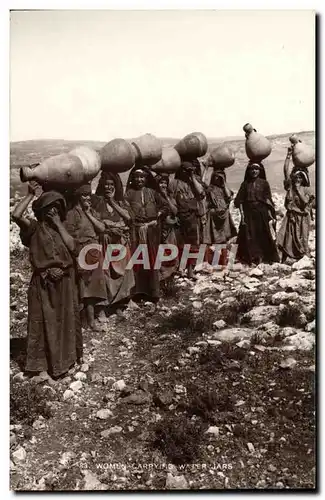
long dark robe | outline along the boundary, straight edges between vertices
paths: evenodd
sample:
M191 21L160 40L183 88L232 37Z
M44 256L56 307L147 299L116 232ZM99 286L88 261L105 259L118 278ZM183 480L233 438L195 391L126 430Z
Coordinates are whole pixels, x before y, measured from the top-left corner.
M242 183L235 199L234 203L237 208L242 204L244 213L245 223L240 225L237 241L238 246L237 257L239 261L249 264L260 262L270 263L279 261L279 258L275 242L272 236L269 223L271 218L270 213L275 220L275 211L269 184L265 179L257 178L255 181L251 180L247 180Z
M237 235L237 231L230 213L229 208L231 197L227 196L223 188L215 185L210 185L207 191L207 222L205 226L204 239L204 243L211 244L222 244L226 242Z
M298 260L305 255L309 255L309 249L308 244L310 225L310 205L314 198L310 191L309 187L302 187L303 193L306 199L306 203L302 201L293 188L291 181L287 181L284 185L287 192L285 200L285 207L287 210L277 236L277 243L279 248L285 256Z
M101 221L105 223L105 232L101 234L99 240L103 249L103 256L105 256L107 248L111 244L120 244L126 246L126 256L122 259L118 261L109 263L107 269L103 269L106 284L107 298L106 305L113 305L130 298L132 290L135 284L133 269L125 269L131 256L129 228L124 222L122 218L115 209L109 210L106 202L104 196L94 196L92 200L93 207ZM124 210L128 209L127 204L122 201L116 201ZM117 223L122 223L123 227L117 227Z
M138 264L134 266L135 282L134 295L145 295L154 299L158 299L160 295L159 276L159 270L155 270L154 267L161 236L161 230L160 221L154 226L150 226L146 227L145 224L157 220L159 212L165 213L167 211L165 203L162 198L155 190L148 187L145 187L140 190L129 188L126 192L125 199L128 203L130 207L130 213L132 221L130 227L132 255L139 244L146 244L148 249L150 269L145 269L142 265Z
M177 212L180 223L179 229L177 232L178 245L181 247L185 244L190 244L193 248L198 246L203 241L203 234L204 218L206 215L206 209L204 196L204 193L201 198L198 198L190 184L184 180L175 178L170 184L170 192L173 198L175 199L177 207Z
M93 225L80 206L76 205L67 212L64 224L66 229L75 240L76 244L77 257L84 246L91 244L99 244L99 239ZM107 298L106 290L105 277L100 265L95 270L89 270L83 269L77 264L76 266L79 292L81 301L91 299L94 303ZM101 253L94 249L87 252L86 259L87 264L95 264L100 262L100 257Z
M21 238L24 245L29 247L30 256L33 272L28 292L28 325L27 348L26 371L47 371L54 376L58 376L67 372L73 363L82 356L83 349L77 289L75 285L75 274L72 256L60 237L59 233L45 222L38 222L33 220L28 228L21 231ZM50 277L50 270L59 268L65 273L57 282Z

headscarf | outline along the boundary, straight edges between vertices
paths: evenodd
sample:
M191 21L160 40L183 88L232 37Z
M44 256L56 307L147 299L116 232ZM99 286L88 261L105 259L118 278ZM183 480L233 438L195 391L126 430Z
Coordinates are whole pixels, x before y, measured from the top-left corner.
M201 179L201 168L200 163L196 158L195 160L189 161L183 161L181 166L175 174L175 179L186 181L188 180L188 176L185 170L187 167L194 166L195 168L194 172L197 177Z
M66 202L62 194L55 191L49 191L43 193L38 199L33 202L32 208L36 217L38 218L42 215L42 211L48 207L53 204L59 204L59 211L61 220L65 219L66 213Z
M211 185L213 176L214 177L222 177L225 182L226 182L226 174L224 170L216 169L214 169L211 175L210 181L210 185Z
M92 184L88 183L81 186L74 191L74 194L81 196L84 195L91 195L91 185Z
M262 179L266 180L266 175L264 165L260 162L249 162L246 168L244 179L244 183L246 181L250 181L250 174L249 176L250 171L253 166L257 166L258 167L260 171L259 176L260 179Z
M105 195L105 186L106 180L111 179L114 183L115 190L114 199L117 201L124 201L123 186L121 179L119 175L111 172L102 171L96 191L96 195L104 197Z
M292 181L294 180L294 176L295 177L299 174L301 174L303 178L303 182L302 185L306 187L310 187L310 181L307 168L304 169L297 167L293 169L290 175Z
M146 181L145 186L152 189L156 190L157 186L155 178L152 173L149 167L137 164L131 169L128 179L126 187L126 190L133 189L134 189L134 175L136 171L142 171L146 176Z

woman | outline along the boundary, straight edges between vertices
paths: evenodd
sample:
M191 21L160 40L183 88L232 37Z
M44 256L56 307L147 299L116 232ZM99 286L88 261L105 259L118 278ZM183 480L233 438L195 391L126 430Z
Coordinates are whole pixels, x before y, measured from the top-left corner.
M298 260L305 255L309 255L309 249L308 244L312 206L315 198L310 191L310 183L307 168L294 167L289 174L289 167L292 149L288 148L287 156L284 165L284 187L287 193L285 200L285 207L287 211L280 228L277 239L278 248L282 253L282 262L284 262L289 258Z
M258 264L262 262L268 263L277 262L279 258L276 247L274 227L275 221L275 211L269 184L266 179L264 167L261 163L250 163L247 166L245 174L244 181L241 185L234 202L236 208L240 208L241 220L237 241L238 247L237 254L237 258L241 261L248 264Z
M63 222L66 212L66 204L63 196L57 192L51 191L42 194L32 205L36 220L29 220L23 215L34 196L35 186L31 183L28 195L18 204L12 215L13 220L20 226L22 243L28 247L33 272L28 292L28 325L26 371L31 372L47 372L54 377L59 377L66 373L73 364L82 357L82 340L79 307L77 290L75 286L75 275L73 257L75 250L75 242L65 229Z
M157 189L158 191L167 203L168 213L162 221L161 226L161 238L160 242L164 244L174 245L177 249L177 240L175 232L175 228L178 227L179 223L177 216L177 208L175 200L171 196L168 190L170 182L170 176L166 173L156 175L155 180L157 184ZM178 268L179 262L178 257L174 259L175 260L163 262L160 269L160 279L167 286L171 281ZM164 253L168 254L168 249L166 249Z
M128 303L134 283L134 274L132 269L128 270L126 267L130 258L130 242L129 229L130 217L127 204L124 200L122 183L118 174L102 172L95 195L91 201L102 226L101 231L100 240L103 250L104 257L110 244L118 244L123 245L126 249L126 256L121 260L113 262L107 262L103 269L105 278L107 297L107 301L101 304L115 309L118 315L123 316L122 309Z
M76 255L78 256L83 248L87 245L96 244L100 243L98 235L101 231L102 227L91 207L90 201L91 195L91 188L90 184L86 184L65 195L68 204L68 208L65 222L65 226L67 230L73 237L76 243ZM101 252L95 249L90 249L85 256L85 260L87 264L99 264L97 269L91 270L84 269L78 262L77 269L77 278L81 307L84 309L88 326L92 329L98 329L95 320L95 306L99 303L107 298L105 279L100 263Z
M224 170L220 170L214 169L211 177L210 184L207 190L207 223L205 227L205 237L204 241L210 245L217 245L226 244L230 239L235 237L237 233L233 220L230 213L229 207L233 194L226 181L226 174ZM226 256L226 252L223 252L222 263L224 263Z
M204 228L206 221L205 186L201 178L201 173L200 166L198 161L191 162L185 161L175 175L175 177L170 187L170 192L176 202L178 216L180 223L178 234L179 247L182 249L185 244L191 244L191 252L197 252L200 244L203 240L204 234ZM194 279L194 261L189 259L187 263L187 271L189 279Z
M156 184L153 176L147 166L137 165L130 172L127 184L125 197L130 206L131 226L131 236L132 254L137 249L140 244L145 245L148 251L149 263L146 270L142 264L134 265L135 281L134 297L138 299L146 299L156 303L159 299L160 294L159 275L159 269L154 269L158 248L160 243L161 227L161 218L168 214L168 207L166 202L156 190Z

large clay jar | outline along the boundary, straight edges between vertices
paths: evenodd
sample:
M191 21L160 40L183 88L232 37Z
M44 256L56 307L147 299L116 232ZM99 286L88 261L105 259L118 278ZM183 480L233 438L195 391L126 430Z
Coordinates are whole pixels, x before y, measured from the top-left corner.
M293 162L296 167L308 167L312 165L315 161L315 153L313 148L304 143L294 134L289 138L292 145L293 152L292 153L292 158Z
M151 167L152 170L157 173L174 173L180 168L181 164L181 159L178 153L175 149L170 147L168 149L167 147L162 149L162 157L160 161Z
M34 180L43 186L45 185L65 187L77 186L87 182L87 181L83 165L81 159L77 156L69 154L63 154L59 155L53 156L42 162L34 168L26 167L22 167L20 171L20 177L23 182Z
M101 167L102 170L118 174L127 171L133 167L135 162L135 154L133 149L130 144L125 139L117 138L107 143L100 151Z
M98 173L100 171L101 163L99 154L93 149L85 146L80 146L71 151L69 154L79 157L82 163L84 171L85 181L92 180Z
M235 161L235 155L233 151L229 145L225 144L221 144L221 145L214 149L210 153L210 159L209 163L213 168L222 169L227 168L233 165Z
M206 154L208 148L208 144L207 139L204 134L199 132L195 132L185 136L184 138L177 143L174 147L179 154L182 160L193 160Z
M245 147L248 158L252 161L260 162L261 161L270 155L272 149L271 142L264 136L256 131L251 124L248 123L244 125L243 130L245 131L246 139Z
M148 166L156 164L161 158L162 154L162 143L160 139L151 134L145 134L133 140L131 143L135 156L135 161L140 162L144 165L148 165Z

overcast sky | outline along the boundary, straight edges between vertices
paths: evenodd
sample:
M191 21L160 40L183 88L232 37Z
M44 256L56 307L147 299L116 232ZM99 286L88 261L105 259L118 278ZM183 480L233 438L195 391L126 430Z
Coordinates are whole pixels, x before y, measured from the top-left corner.
M242 125L249 121L261 132L266 134L313 130L315 106L314 15L313 11L58 11L16 11L11 13L10 56L10 140L44 139L109 140L115 137L133 137L148 132L167 137L180 137L192 131L201 131L209 137L233 136L242 135Z

